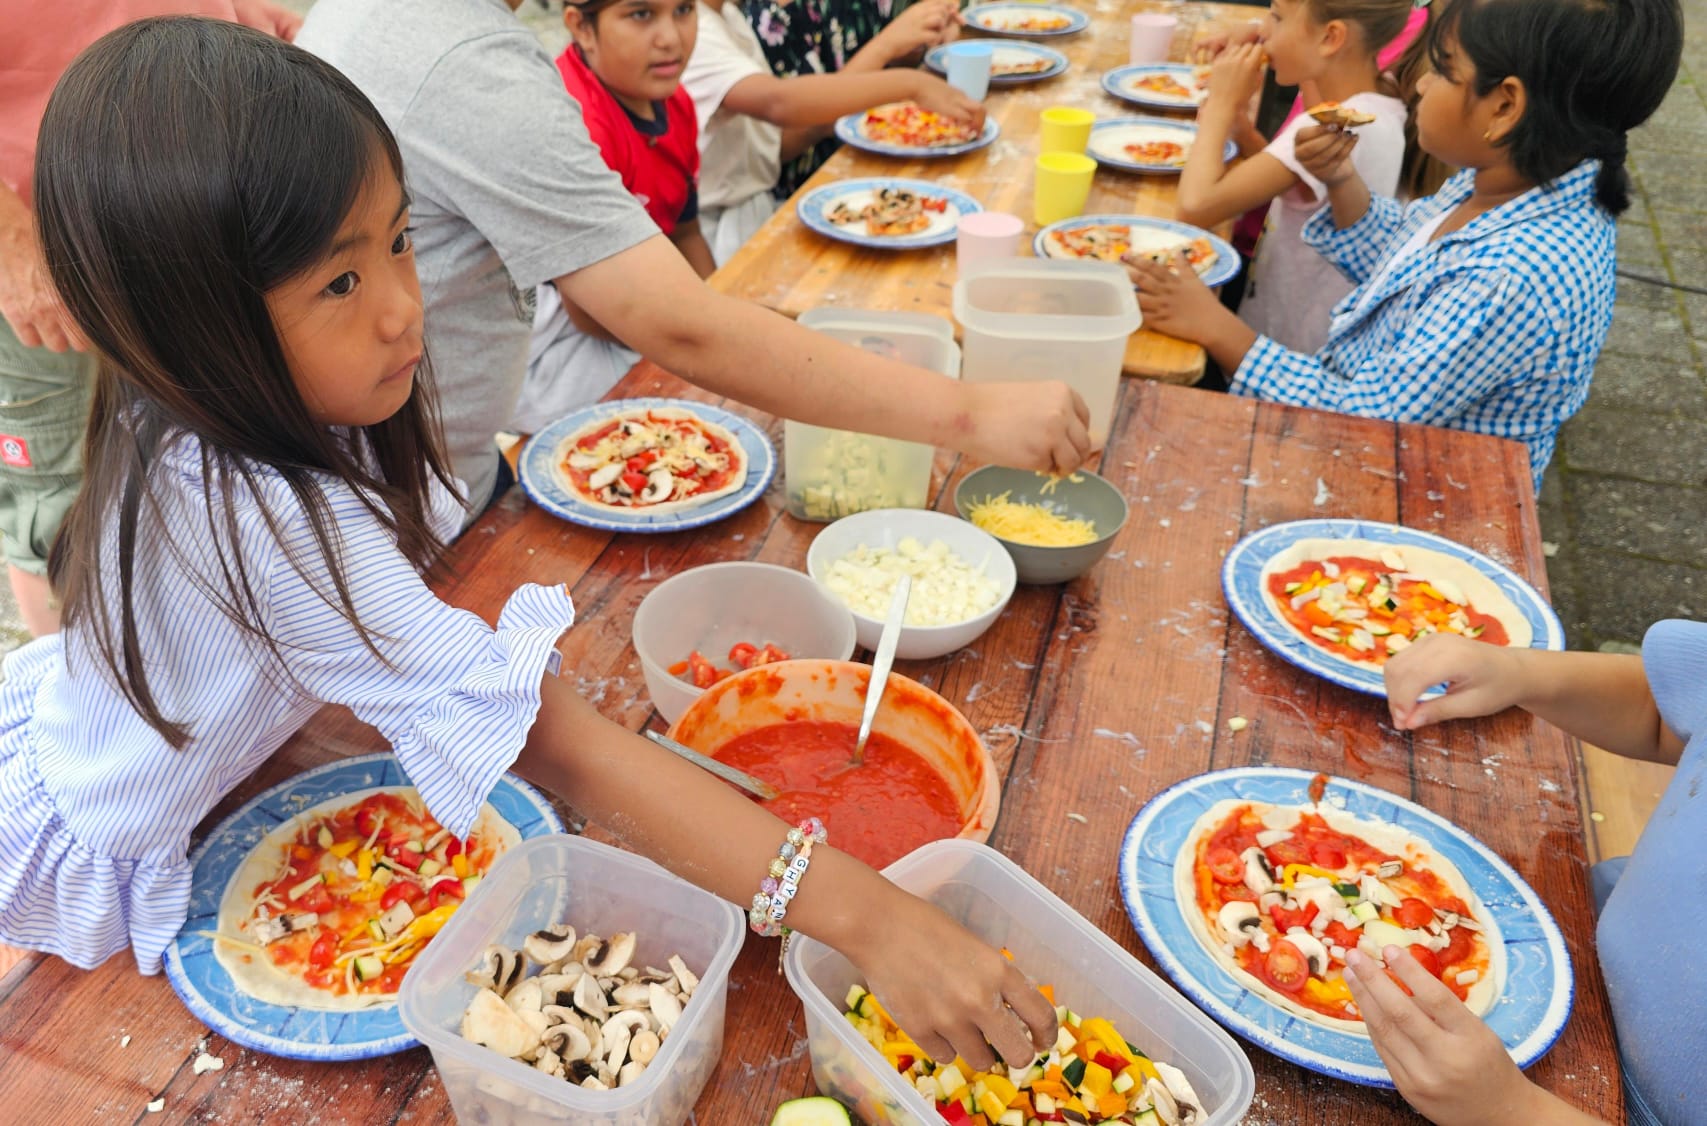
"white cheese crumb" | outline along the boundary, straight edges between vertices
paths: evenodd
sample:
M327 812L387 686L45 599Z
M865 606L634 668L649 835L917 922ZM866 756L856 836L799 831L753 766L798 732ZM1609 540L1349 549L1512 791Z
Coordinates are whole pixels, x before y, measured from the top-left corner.
M903 623L909 626L936 626L957 624L979 616L994 608L1002 597L999 585L985 573L982 563L975 567L957 556L944 541L934 541L926 547L913 537L903 537L894 549L862 545L831 564L825 578L825 586L856 613L881 620L886 616L892 594L900 574L910 574L914 580Z
M1194 722L1194 726L1204 734L1210 734L1214 731L1212 725L1202 719Z
M164 1109L165 1101L162 1096L146 1104L146 1109L148 1113L152 1114L161 1112Z
M119 1046L122 1048L126 1048L132 1039L131 1035L126 1034L121 1037Z
M1088 819L1085 815L1075 812L1069 812L1065 815L1068 819L1081 824L1088 824Z
M1332 495L1322 478L1318 478L1316 484L1317 487L1313 502L1315 506L1319 507L1325 505Z
M1241 716L1234 716L1229 719L1227 725L1229 730L1236 733L1245 729L1248 725L1248 720Z
M222 1057L214 1056L206 1052L202 1052L195 1059L192 1069L195 1075L200 1075L207 1072L220 1070L225 1066Z
M1463 985L1470 985L1479 980L1479 972L1475 969L1468 969L1458 973L1456 976L1457 983Z

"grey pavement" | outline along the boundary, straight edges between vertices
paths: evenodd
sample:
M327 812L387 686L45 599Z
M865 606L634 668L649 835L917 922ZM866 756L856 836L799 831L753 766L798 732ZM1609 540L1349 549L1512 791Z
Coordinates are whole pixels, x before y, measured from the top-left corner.
M1628 649L1638 643L1649 623L1668 617L1707 619L1707 294L1693 294L1621 278L1611 333L1597 366L1589 402L1565 427L1540 497L1540 515L1553 597L1572 648ZM1686 18L1685 66L1665 104L1648 125L1632 134L1630 164L1637 187L1636 202L1619 223L1619 268L1662 280L1707 290L1707 0L1683 0ZM558 16L527 0L519 13L555 53L567 41ZM0 583L0 654L27 639L8 588ZM287 6L305 12L314 0L283 0Z

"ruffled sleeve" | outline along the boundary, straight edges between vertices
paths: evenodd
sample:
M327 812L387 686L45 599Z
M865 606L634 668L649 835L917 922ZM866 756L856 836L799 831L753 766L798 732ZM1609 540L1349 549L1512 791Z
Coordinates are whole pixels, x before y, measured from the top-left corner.
M516 760L538 712L542 679L558 670L557 641L574 620L573 605L564 587L524 586L511 595L494 629L472 613L448 606L429 589L384 529L352 494L329 491L350 599L374 646L370 648L342 613L306 519L298 520L285 535L283 545L299 560L312 561L311 583L281 553L270 570L268 627L299 687L321 701L346 705L385 736L434 817L459 837L468 835L496 779Z

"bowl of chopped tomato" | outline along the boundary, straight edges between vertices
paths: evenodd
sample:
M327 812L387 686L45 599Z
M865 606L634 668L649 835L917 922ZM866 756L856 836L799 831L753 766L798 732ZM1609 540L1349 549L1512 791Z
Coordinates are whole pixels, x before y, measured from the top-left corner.
M856 649L856 630L852 614L803 573L776 565L753 562L727 562L692 568L663 581L643 599L634 617L632 636L650 697L665 721L673 724L705 690L740 671L795 658L848 659Z

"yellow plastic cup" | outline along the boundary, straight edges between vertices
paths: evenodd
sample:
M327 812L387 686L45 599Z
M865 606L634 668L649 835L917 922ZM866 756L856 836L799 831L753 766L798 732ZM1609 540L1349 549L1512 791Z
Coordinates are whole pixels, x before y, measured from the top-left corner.
M1091 111L1078 108L1057 106L1043 110L1040 115L1040 152L1083 153L1087 146L1091 128L1095 120L1095 114Z
M1038 225L1043 226L1080 215L1086 206L1096 164L1093 159L1081 153L1063 152L1046 152L1037 157L1034 196L1034 219Z

